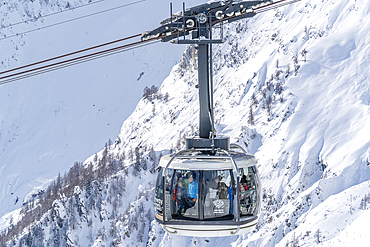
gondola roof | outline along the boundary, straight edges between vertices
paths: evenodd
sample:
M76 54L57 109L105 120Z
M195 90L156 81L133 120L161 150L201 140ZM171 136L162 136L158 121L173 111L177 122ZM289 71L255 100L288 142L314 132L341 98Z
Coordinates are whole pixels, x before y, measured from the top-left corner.
M170 169L191 170L214 170L233 169L234 166L229 156L223 155L212 156L210 155L199 155L195 156L187 155L182 155L176 157L171 163L168 168ZM252 166L256 164L256 160L254 156L246 154L236 153L231 153L231 155L237 164L238 168L242 168ZM162 157L159 164L160 167L166 167L166 166L173 156L174 155L170 154Z

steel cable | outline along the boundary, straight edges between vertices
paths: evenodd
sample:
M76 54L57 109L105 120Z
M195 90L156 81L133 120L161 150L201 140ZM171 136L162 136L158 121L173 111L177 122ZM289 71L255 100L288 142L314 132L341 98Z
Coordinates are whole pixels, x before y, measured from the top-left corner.
M101 11L83 16L78 17L68 20L61 22L60 22L46 26L39 28L34 29L20 33L19 33L2 38L0 38L0 42L2 40L8 39L12 37L18 36L29 33L41 30L47 28L52 27L66 23L74 21L88 17L99 14L114 10L132 5L142 2L147 1L145 0L140 0L138 1L122 5L109 9Z
M254 12L257 14L271 10L277 8L290 4L300 1L302 0L282 0L280 1L279 1L272 3L271 4L260 7L254 9Z
M133 43L120 46L101 51L70 59L51 64L46 65L32 69L8 75L1 77L0 76L0 81L25 74L28 74L37 71L59 66L65 64L73 63L82 60L99 56L102 56L107 53L113 53L120 50L131 47L131 46L135 46L152 41L155 39L151 39L151 40L135 42Z
M134 49L151 44L161 41L159 40L168 36L164 35L159 37L146 40L123 45L105 50L65 60L50 64L45 65L31 69L7 75L0 77L0 85L1 85L33 76L45 73L89 61L108 56L122 52ZM138 34L99 45L84 49L48 59L23 66L5 71L1 72L0 71L0 75L5 74L49 62L95 49L127 40L141 36L141 34ZM261 13L282 6L300 1L301 0L282 0L277 2L273 3L260 7L254 9L255 13ZM182 32L173 32L174 36L175 35ZM141 0L134 3L145 1L146 0ZM190 28L184 32L191 30L194 28ZM229 18L225 18L221 21L227 20Z
M137 34L135 35L134 35L120 39L102 44L88 48L73 52L59 56L52 58L44 60L30 64L12 69L6 71L0 72L0 75L29 67L48 62L55 60L73 55L91 50L109 45L127 40L141 36L141 34Z
M145 41L137 42L132 44L119 47L81 57L58 63L51 65L45 66L31 70L15 74L6 77L9 79L1 80L5 77L0 78L0 85L6 84L15 81L46 73L49 72L79 64L90 61L108 56L138 48L150 45L161 41L157 40L149 40Z
M42 18L44 18L58 14L78 9L82 7L90 6L90 5L98 3L103 1L105 0L96 0L98 1L90 2L90 3L67 9L56 12L41 16L33 18L26 20L25 20L15 23L4 26L0 26L0 30L3 29L16 26L16 25L23 24L29 22L37 21L38 20Z

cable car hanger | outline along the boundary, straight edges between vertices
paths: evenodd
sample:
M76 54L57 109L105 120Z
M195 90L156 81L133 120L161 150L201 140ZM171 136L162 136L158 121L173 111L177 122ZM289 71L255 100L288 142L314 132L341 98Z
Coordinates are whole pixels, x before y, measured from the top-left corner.
M237 1L229 0L202 4L197 6L186 9L184 2L182 12L173 14L172 7L172 3L170 3L170 17L160 22L161 26L151 31L142 33L141 40L143 41L160 38L162 42L170 41L174 44L190 44L197 45L198 55L198 78L200 111L199 124L199 138L191 138L186 139L186 144L187 148L212 148L212 153L216 148L229 149L229 138L220 137L216 138L214 123L213 98L212 65L212 44L220 44L224 42L223 33L223 22L232 22L246 18L250 18L259 13L299 1L301 0L284 0L273 2L268 0L256 1ZM220 30L219 39L213 39L213 29L217 25Z

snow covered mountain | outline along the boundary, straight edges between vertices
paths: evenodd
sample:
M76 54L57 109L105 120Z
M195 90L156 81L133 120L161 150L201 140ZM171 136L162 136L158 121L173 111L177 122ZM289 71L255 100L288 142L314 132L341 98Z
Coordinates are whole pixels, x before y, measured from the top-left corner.
M179 60L183 51L183 47L160 44L149 46L34 77L0 86L0 217L20 207L31 195L41 190L60 173L64 174L76 161L82 161L100 150L109 139L115 140L123 122L132 112L142 96L144 87L159 86L168 75L171 69ZM26 1L10 0L0 2L0 71L14 68L140 33L155 28L161 20L169 15L169 1L120 1L114 0L94 1L64 0ZM196 4L194 0L187 4ZM181 6L180 0L175 3Z
M174 67L157 92L149 99L141 99L135 110L125 121L115 142L84 162L87 174L89 166L97 168L103 164L115 164L117 173L107 172L103 180L92 185L85 181L83 187L71 188L67 197L61 194L53 204L53 208L36 220L32 231L26 229L18 237L25 243L27 239L44 239L45 246L57 239L59 245L63 245L98 246L279 246L347 246L354 244L358 246L367 246L370 239L367 230L369 226L370 178L370 56L369 33L370 27L370 3L365 1L347 0L330 1L322 0L307 0L283 8L261 14L251 19L228 25L226 32L227 42L214 47L214 87L215 117L217 133L230 136L232 141L240 144L257 157L264 190L262 212L256 230L246 235L222 238L202 238L180 237L166 234L152 218L153 208L152 198L155 175L154 168L160 156L183 147L183 137L197 132L198 116L196 58L191 47L187 47L179 64ZM19 209L2 218L4 229L20 220L21 213ZM122 194L113 199L119 187ZM21 243L16 240L12 246ZM94 200L90 199L95 192Z

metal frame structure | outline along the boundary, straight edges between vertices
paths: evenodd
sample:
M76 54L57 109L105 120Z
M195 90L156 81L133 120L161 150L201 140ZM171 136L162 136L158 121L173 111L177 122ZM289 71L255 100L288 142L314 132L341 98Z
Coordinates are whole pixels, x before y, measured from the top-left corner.
M213 153L215 149L220 147L228 149L229 141L225 138L220 138L215 144L214 140L216 136L214 124L213 97L212 64L212 44L220 44L224 42L223 35L223 23L226 21L231 22L245 18L249 18L255 15L254 9L270 4L271 2L266 0L260 1L243 1L237 3L230 0L203 4L185 10L185 3L183 3L183 11L177 14L173 14L171 2L170 7L170 17L162 22L160 27L142 35L142 40L146 40L160 36L163 42L171 41L174 44L188 44L195 45L198 52L198 77L199 99L200 110L199 117L199 138L195 138L201 147L209 146ZM220 28L220 35L219 39L213 39L212 30L218 24ZM188 142L188 145L196 142ZM191 149L193 146L186 146ZM186 37L190 35L190 39ZM211 143L207 140L212 140Z

